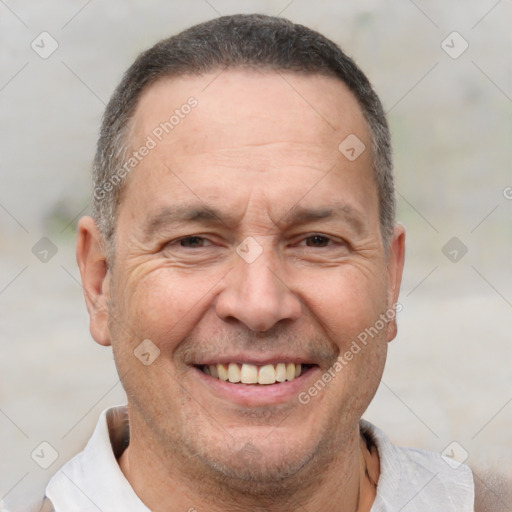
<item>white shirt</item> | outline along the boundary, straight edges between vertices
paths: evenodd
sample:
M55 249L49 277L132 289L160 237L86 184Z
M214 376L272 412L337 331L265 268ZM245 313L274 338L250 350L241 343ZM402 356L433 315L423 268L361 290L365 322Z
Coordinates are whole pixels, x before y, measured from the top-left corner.
M473 512L474 484L471 470L463 464L454 469L453 461L445 459L437 453L394 446L384 433L366 421L361 420L361 427L373 440L380 456L380 472L376 498L370 512ZM47 486L46 495L51 501L56 512L149 512L148 508L139 499L124 476L116 459L127 444L128 434L127 412L125 407L114 407L103 412L91 438L83 451L68 462L54 475Z

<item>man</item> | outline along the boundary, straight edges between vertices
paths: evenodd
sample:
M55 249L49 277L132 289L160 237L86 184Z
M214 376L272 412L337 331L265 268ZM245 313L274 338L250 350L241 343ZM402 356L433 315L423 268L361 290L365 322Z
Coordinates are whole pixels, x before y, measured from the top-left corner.
M220 18L192 28L142 53L125 75L106 109L94 167L94 213L79 222L77 254L94 340L111 347L129 405L104 412L86 449L63 467L48 484L46 506L61 511L320 511L473 511L473 478L467 466L453 468L438 454L394 447L382 431L361 419L381 380L388 342L396 336L396 316L404 256L404 228L396 223L388 125L380 102L363 73L333 42L306 28L278 18L240 15Z

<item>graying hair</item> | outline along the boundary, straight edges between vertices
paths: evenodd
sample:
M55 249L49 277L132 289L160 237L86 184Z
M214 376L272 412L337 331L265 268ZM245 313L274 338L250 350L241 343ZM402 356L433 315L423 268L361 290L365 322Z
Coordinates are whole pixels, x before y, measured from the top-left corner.
M124 185L117 174L129 152L131 123L139 99L144 91L159 79L170 76L199 75L221 70L247 68L322 75L336 77L342 81L356 97L369 128L372 144L373 169L378 191L381 235L387 248L394 226L396 204L393 179L390 132L382 105L365 74L336 44L317 32L282 18L252 14L226 16L196 25L172 37L161 41L140 55L126 72L107 105L103 118L93 169L94 193L92 213L107 248L112 249L114 244L116 219Z

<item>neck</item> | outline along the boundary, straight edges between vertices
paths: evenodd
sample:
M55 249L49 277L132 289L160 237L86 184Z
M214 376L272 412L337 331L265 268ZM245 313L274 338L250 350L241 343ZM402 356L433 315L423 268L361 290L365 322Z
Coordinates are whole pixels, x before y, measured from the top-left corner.
M337 446L330 446L324 451L329 457L322 456L314 457L293 476L278 482L243 481L225 477L196 457L182 456L179 449L165 450L154 438L138 427L137 419L130 417L130 444L119 459L121 470L140 499L154 512L173 510L208 510L212 512L240 511L245 510L276 512L289 512L306 509L310 512L333 510L333 503L339 504L339 512L369 512L375 496L375 488L367 476L370 471L375 479L375 468L371 452L361 440L358 427Z

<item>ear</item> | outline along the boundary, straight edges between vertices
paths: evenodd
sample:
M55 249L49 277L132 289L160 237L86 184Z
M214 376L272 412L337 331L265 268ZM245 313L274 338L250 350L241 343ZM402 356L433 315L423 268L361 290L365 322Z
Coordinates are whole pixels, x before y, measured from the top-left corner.
M401 224L395 225L391 239L389 243L387 260L388 286L388 308L394 310L395 314L393 318L388 323L387 327L388 331L387 335L388 341L392 341L395 337L397 333L397 326L396 315L401 309L401 305L398 304L398 300L400 289L403 271L405 255L405 227Z
M108 328L108 310L110 275L107 258L105 254L100 233L92 217L82 217L78 224L78 235L76 253L86 304L90 319L90 331L94 340L101 345L110 346L110 336Z

